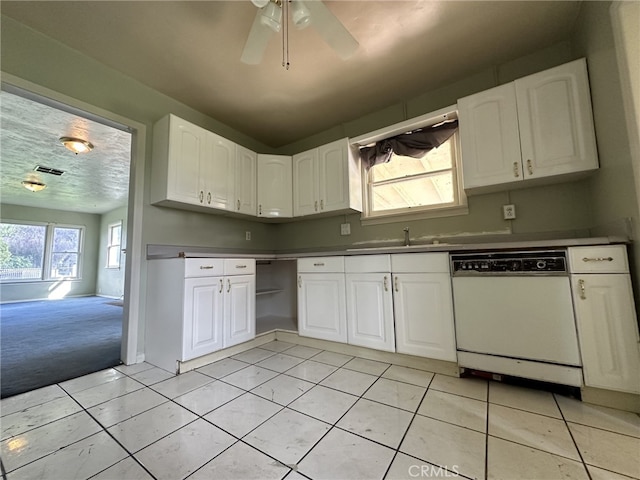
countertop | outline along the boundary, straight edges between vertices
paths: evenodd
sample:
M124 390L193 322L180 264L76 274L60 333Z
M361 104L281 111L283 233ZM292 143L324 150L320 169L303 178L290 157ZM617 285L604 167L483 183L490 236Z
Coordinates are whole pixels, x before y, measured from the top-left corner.
M379 254L417 253L432 252L462 252L496 250L518 250L563 248L573 246L579 246L619 244L629 243L629 239L624 237L610 236L601 237L513 240L506 238L496 241L492 238L485 241L479 241L475 239L466 239L457 243L441 241L435 241L431 243L406 246L390 245L384 245L315 250L310 249L281 252L258 251L247 249L219 249L203 247L174 246L166 245L147 245L147 259L151 260L181 257L218 258L228 257L264 259L293 259L309 257Z

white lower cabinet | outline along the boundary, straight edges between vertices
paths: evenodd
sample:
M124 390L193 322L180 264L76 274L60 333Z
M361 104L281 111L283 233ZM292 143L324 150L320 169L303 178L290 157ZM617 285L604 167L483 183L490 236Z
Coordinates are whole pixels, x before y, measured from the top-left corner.
M148 263L147 313L146 319L145 361L172 372L179 371L179 362L184 362L251 339L255 337L255 259L244 259L175 258L152 260Z
M323 258L306 258L298 260L298 326L299 334L303 336L346 343L347 338L344 257L325 257Z
M393 316L393 301L391 289L391 273L346 273L347 306L348 344L395 352L395 340Z
M451 281L449 273L449 257L447 253L427 253L423 254L399 254L391 256L393 279L394 312L396 335L396 352L454 362L457 360Z
M570 258L572 290L583 366L585 386L640 394L640 348L638 326L625 248L624 246L606 246L602 247L577 247L569 249Z
M395 337L393 313L393 300L391 286L391 264L389 255L364 255L345 258L347 310L347 325L348 331L347 340L349 344L393 352L395 351Z

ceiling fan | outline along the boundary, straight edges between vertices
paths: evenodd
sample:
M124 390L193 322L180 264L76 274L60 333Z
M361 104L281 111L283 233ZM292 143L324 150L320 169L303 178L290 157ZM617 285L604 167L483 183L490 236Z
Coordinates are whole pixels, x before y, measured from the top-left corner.
M242 63L254 65L260 64L268 43L272 35L281 31L282 25L283 9L285 14L290 13L291 21L296 28L303 29L310 25L314 26L320 35L329 46L333 48L342 59L346 59L353 55L358 48L359 44L332 12L327 8L321 0L250 0L258 9L244 48L241 58ZM287 35L287 27L285 23L285 35ZM288 42L288 37L283 40Z

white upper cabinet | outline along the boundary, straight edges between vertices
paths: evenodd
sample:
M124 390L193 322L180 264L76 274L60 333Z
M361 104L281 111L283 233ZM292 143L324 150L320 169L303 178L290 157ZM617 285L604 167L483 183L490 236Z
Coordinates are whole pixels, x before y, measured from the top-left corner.
M458 109L463 167L463 180L465 189L511 182L522 178L522 171L515 87L514 83L510 83L458 100Z
M588 80L585 59L580 59L459 100L458 104L463 170L463 182L466 190L489 191L518 186L518 181L527 180L523 186L535 183L548 183L551 177L589 171L598 168L597 154Z
M362 211L361 180L359 157L353 154L347 139L342 139L293 156L293 216L300 216L352 210Z
M158 121L154 127L153 136L153 150L151 203L182 208L195 206L233 211L235 207L236 146L233 142L170 114Z
M237 144L236 149L235 184L235 212L255 216L257 213L257 153Z
M200 169L207 156L207 140L208 132L204 129L183 120L173 115L168 115L160 120L154 127L153 136L153 155L151 193L151 203L156 204L178 202L197 205L201 203L200 198Z
M257 183L257 201L258 205L257 212L258 217L273 218L288 218L292 217L292 165L290 156L276 155L268 155L258 154L257 159L258 180Z
M210 145L210 151L207 163L208 170L206 175L201 175L202 189L205 193L205 198L207 206L224 210L235 211L235 161L236 145L232 142L209 131Z

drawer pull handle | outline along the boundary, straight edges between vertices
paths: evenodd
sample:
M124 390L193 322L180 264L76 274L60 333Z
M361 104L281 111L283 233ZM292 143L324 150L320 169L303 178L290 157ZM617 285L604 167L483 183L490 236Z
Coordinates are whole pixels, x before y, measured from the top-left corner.
M210 192L208 192L207 195L207 204L211 204L212 197Z
M314 203L314 209L317 213L318 209L318 203L317 199Z
M388 291L388 277L386 276L384 276L384 290L387 291Z
M518 178L520 176L519 171L518 161L513 163L514 169L514 177Z
M203 203L204 197L204 193L205 192L201 191L199 193L199 199L200 203Z
M212 269L215 267L211 265L206 265L208 266L201 266L199 267L201 270Z
M235 268L240 269L248 268L247 267L247 265L236 265Z
M610 262L614 260L613 257L585 257L581 259L584 262L601 262L605 261Z
M231 284L230 279L227 279L227 293L229 293L231 289Z
M223 279L220 279L220 286L219 293L222 293L223 291Z
M238 199L237 202L237 210L240 211L241 205L240 199Z
M320 200L320 210L324 210L324 201L322 200Z
M527 161L527 167L529 174L529 175L533 175L532 161L529 158Z
M396 277L398 276L394 277L394 281L395 291L398 292L399 292L398 277Z
M320 267L325 266L325 263L321 262L319 263L314 263L313 265L317 267Z
M301 276L298 276L298 285L300 289L302 286L302 280Z
M585 281L582 279L581 278L578 282L578 283L580 290L580 297L582 300L586 300L586 296Z

